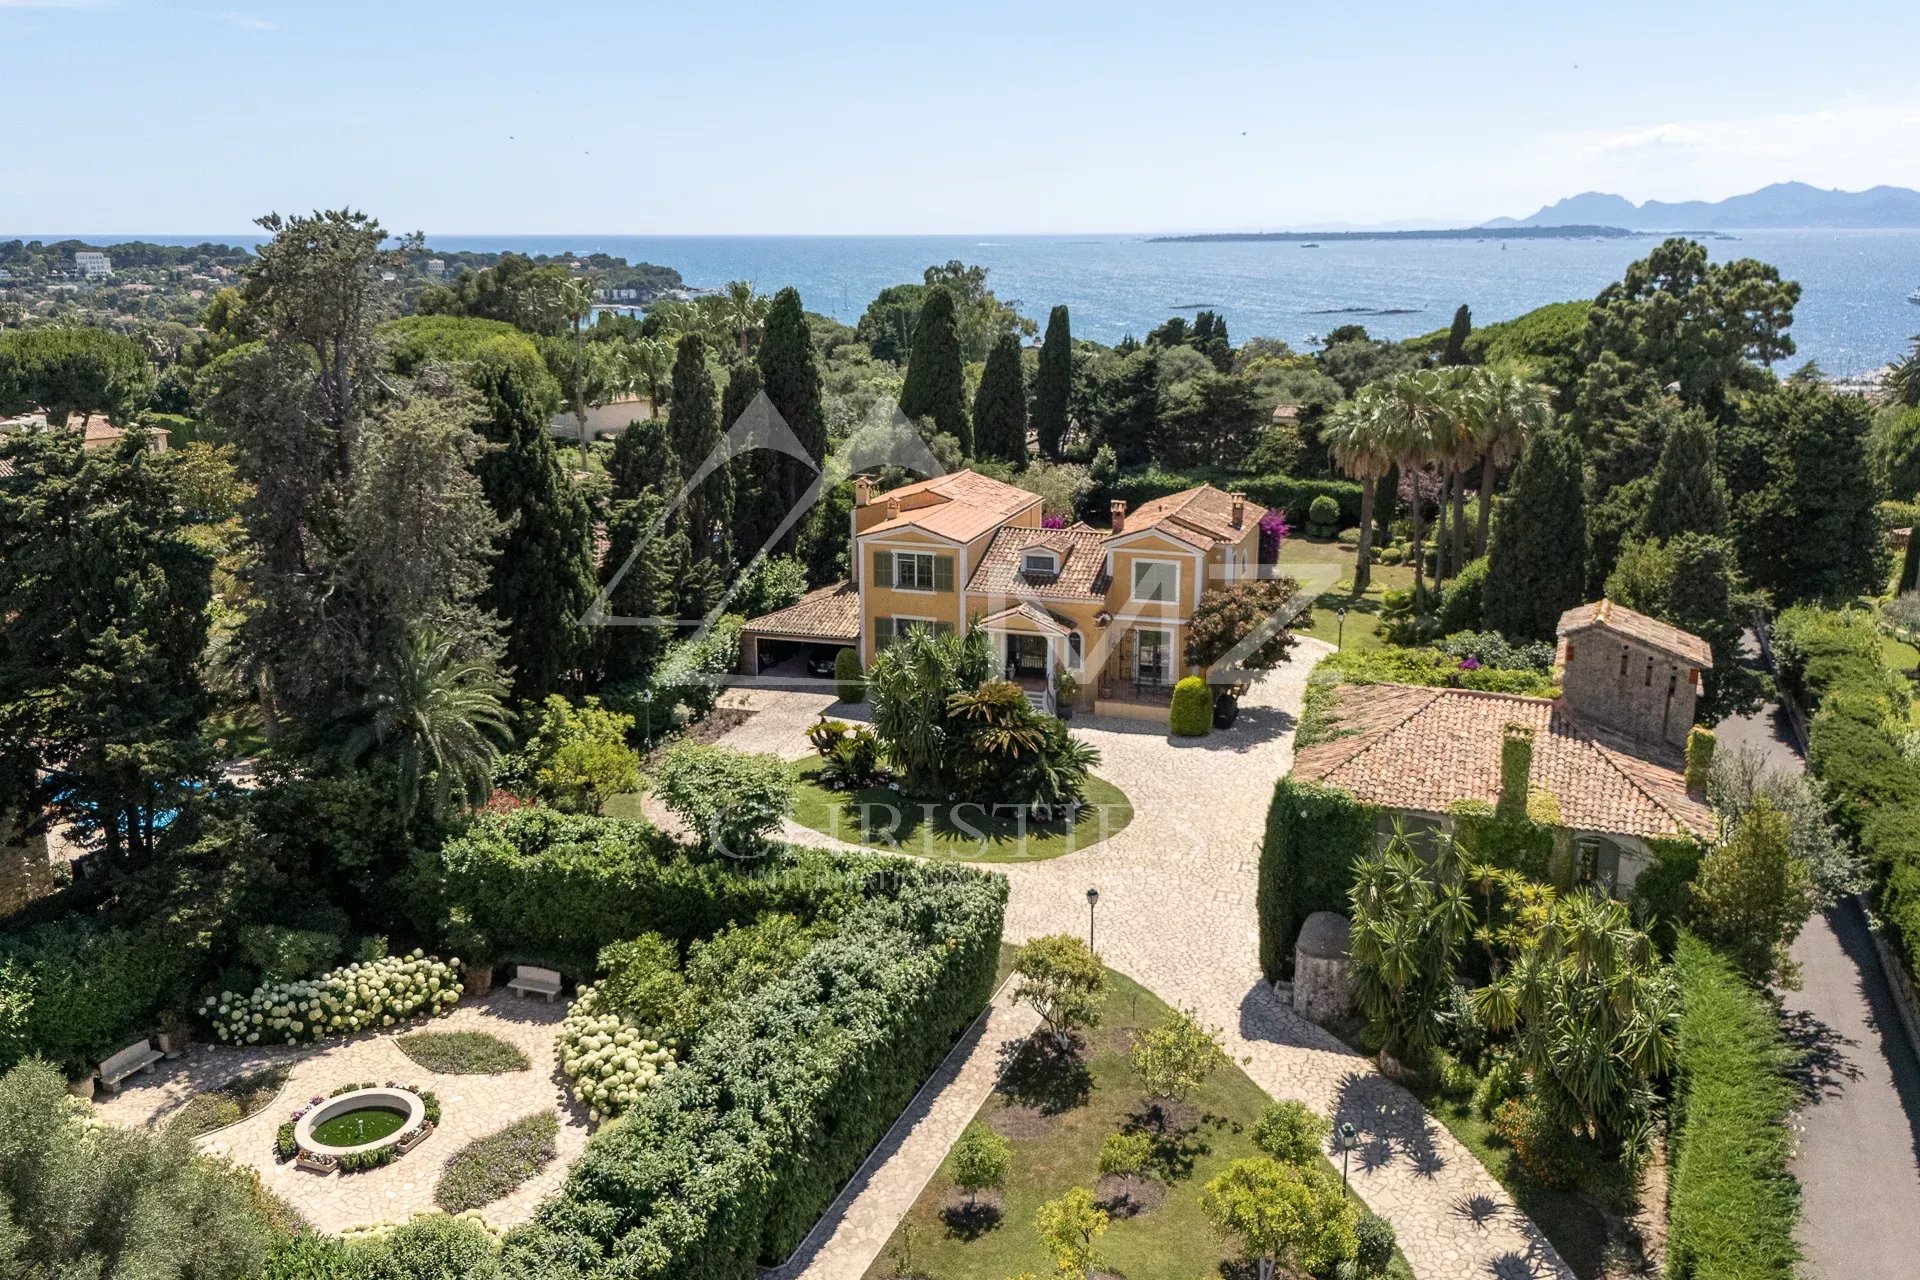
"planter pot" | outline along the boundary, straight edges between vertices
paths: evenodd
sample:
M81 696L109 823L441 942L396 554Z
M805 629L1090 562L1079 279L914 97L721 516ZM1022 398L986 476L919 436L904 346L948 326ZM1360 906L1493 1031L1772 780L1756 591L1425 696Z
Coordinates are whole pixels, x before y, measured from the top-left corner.
M491 966L472 965L463 972L463 987L467 995L479 997L489 994L493 986L494 974Z
M433 1125L429 1123L424 1125L413 1133L401 1139L396 1145L397 1151L403 1155L410 1152L426 1140L434 1131Z
M1390 1054L1383 1048L1378 1055L1378 1065L1382 1074L1395 1081L1404 1082L1415 1079L1418 1074Z
M300 1169L321 1174L328 1174L337 1170L338 1162L334 1157L319 1155L302 1150L295 1156L295 1166Z
M96 1077L91 1074L81 1079L69 1083L69 1090L75 1097L90 1101L95 1097L98 1082Z
M190 1033L183 1031L162 1031L155 1037L155 1041L164 1058L171 1059L177 1058L185 1052L191 1041Z
M1071 722L1074 718L1076 711L1075 706L1071 703L1063 703L1059 705L1058 716L1063 722Z
M1231 728L1237 718L1239 707L1239 700L1231 694L1222 694L1216 700L1213 713L1213 725L1215 729L1223 730Z

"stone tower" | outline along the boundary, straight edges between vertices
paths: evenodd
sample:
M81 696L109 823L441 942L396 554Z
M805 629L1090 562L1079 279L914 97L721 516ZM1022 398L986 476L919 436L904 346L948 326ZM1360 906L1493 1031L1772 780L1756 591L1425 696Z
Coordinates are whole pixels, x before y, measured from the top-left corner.
M1580 717L1639 740L1683 748L1692 725L1703 672L1713 666L1710 648L1702 638L1604 599L1566 611L1559 621L1557 661L1564 704Z

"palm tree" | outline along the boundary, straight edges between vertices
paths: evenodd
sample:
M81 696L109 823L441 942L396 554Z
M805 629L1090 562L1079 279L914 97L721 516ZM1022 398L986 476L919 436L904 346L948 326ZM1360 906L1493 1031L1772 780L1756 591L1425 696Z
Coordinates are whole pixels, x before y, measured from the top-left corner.
M1920 336L1916 336L1912 353L1900 362L1892 366L1883 382L1882 392L1891 402L1904 407L1920 407Z
M743 361L749 354L749 339L763 328L770 304L768 298L756 294L749 282L736 280L728 283L721 297L721 312L727 327L737 339L739 356Z
M341 763L351 768L372 757L392 760L398 767L403 813L410 817L418 806L422 783L431 776L435 814L449 811L457 791L462 802L476 803L487 795L500 754L495 741L508 737L508 716L503 703L508 688L491 661L461 656L452 641L423 628L409 634L382 665L364 701L348 716L349 726L339 752Z
M1475 548L1476 557L1488 554L1491 504L1497 472L1518 458L1528 439L1552 426L1553 416L1550 390L1509 369L1479 369L1475 380L1473 425L1482 468L1478 485L1479 509Z
M1436 580L1457 574L1465 559L1464 498L1466 469L1480 457L1476 436L1478 370L1470 366L1452 366L1439 371L1440 388L1445 400L1445 412L1437 427L1435 454L1444 474L1442 518L1447 521L1448 531L1445 548L1436 537Z
M1363 388L1353 400L1340 403L1323 433L1338 466L1361 484L1360 535L1352 591L1355 596L1363 595L1370 585L1371 552L1378 481L1392 468L1395 458L1384 437L1379 417L1379 397L1373 388Z
M1424 594L1424 519L1418 495L1418 474L1437 458L1437 443L1444 438L1453 409L1441 378L1434 371L1421 370L1398 375L1376 385L1381 442L1395 458L1402 474L1413 478L1414 500L1411 505L1414 561L1414 597L1417 603Z

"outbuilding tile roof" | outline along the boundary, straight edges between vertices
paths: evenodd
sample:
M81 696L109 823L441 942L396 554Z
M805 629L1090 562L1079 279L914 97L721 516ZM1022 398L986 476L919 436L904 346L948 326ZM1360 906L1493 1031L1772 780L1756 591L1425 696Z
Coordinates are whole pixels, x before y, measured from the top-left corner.
M1711 807L1687 791L1681 753L1663 745L1637 742L1583 720L1556 701L1480 691L1381 684L1339 688L1332 713L1345 736L1301 750L1295 757L1293 777L1339 786L1367 805L1444 814L1459 800L1498 802L1504 727L1515 722L1534 729L1530 789L1552 794L1559 806L1562 824L1572 829L1648 838L1691 835L1709 839L1716 829Z
M850 582L841 582L809 592L793 605L746 621L745 630L764 636L790 637L831 642L856 643L860 635L860 600L857 585Z
M1696 635L1627 608L1607 599L1571 608L1559 618L1557 633L1561 639L1590 628L1599 628L1620 634L1654 649L1704 668L1713 667L1711 650L1706 641Z

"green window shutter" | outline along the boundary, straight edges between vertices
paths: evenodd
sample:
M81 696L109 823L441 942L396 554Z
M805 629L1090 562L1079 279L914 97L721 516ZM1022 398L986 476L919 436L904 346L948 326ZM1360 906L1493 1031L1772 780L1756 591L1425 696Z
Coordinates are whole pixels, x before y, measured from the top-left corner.
M939 592L950 592L954 590L954 559L950 556L935 556L934 561L934 589Z
M873 623L874 647L876 651L887 648L893 642L894 624L892 617L883 616L875 618ZM884 552L880 555L888 555Z
M892 552L884 550L874 552L874 576L873 585L890 589L893 585L893 557Z

